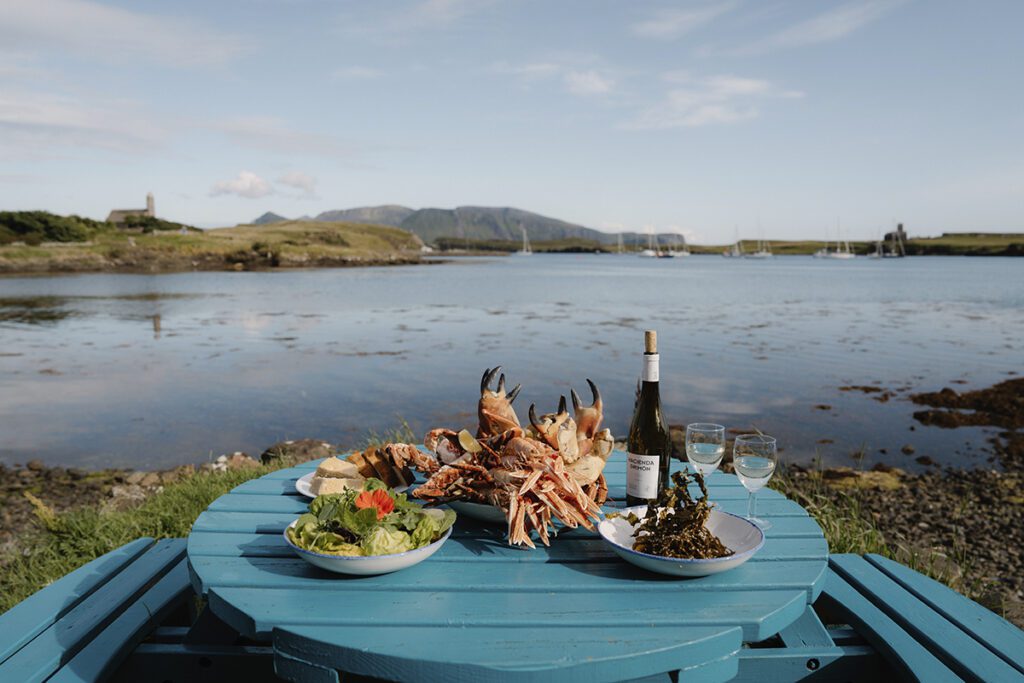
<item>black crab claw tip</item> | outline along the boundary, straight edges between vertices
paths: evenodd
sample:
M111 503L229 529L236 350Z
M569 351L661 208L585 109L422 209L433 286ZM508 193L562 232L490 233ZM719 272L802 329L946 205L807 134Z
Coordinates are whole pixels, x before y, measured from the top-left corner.
M537 414L536 416L535 404L531 404L529 408L528 413L529 419L531 424L535 429L538 433L542 433L542 431Z
M578 394L574 389L570 389L570 394L574 410L574 411L578 411L581 406L581 400Z
M557 413L560 414L567 413L567 403L564 395L560 397L560 400Z
M507 395L507 401L511 404L515 400L519 393L521 389L521 384L517 384Z
M601 402L601 396L599 391L597 387L592 380L588 378L586 381L590 387L593 397L593 405L596 405Z
M486 370L482 378L481 383L481 393L488 389L494 377L500 370L502 366L496 366L495 368Z
M500 393L504 392L505 388L505 376L503 372L500 376L498 381L497 392Z

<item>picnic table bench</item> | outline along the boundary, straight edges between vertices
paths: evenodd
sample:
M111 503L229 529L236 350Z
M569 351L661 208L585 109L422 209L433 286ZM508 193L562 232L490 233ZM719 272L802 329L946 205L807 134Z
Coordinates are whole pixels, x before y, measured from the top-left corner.
M789 681L922 680L1024 681L1024 632L961 595L897 563L878 556L828 555L820 529L796 503L765 490L758 511L775 523L760 554L744 566L716 577L678 581L649 574L615 559L596 536L576 531L559 536L548 550L524 551L505 546L502 528L460 519L450 541L430 561L396 574L352 579L323 572L295 557L280 536L284 526L305 509L306 501L294 492L294 480L317 465L310 463L248 482L214 502L197 521L185 547L185 540L137 540L72 572L0 616L0 681L273 681L339 681L353 674L397 680L500 680ZM710 478L711 497L727 511L745 507L745 492L731 476L719 473ZM612 498L623 498L618 468L611 462L608 475ZM209 602L196 614L199 595Z

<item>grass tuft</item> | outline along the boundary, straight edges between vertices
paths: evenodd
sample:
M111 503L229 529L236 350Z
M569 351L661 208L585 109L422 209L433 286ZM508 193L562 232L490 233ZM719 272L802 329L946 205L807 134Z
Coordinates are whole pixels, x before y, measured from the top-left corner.
M198 473L186 479L170 484L135 507L124 510L106 510L95 507L84 507L60 513L55 512L44 503L29 494L38 518L38 523L21 534L17 540L16 549L0 557L0 614L39 589L92 560L139 537L178 538L187 536L195 519L217 498L241 483L268 473L272 468L261 467L220 473Z

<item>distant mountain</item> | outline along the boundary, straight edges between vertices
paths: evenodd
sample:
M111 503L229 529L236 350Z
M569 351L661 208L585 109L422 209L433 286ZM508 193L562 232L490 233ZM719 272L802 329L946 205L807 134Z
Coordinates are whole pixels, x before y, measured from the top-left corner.
M250 223L254 225L262 225L282 222L288 220L287 218L272 212L268 211Z
M441 237L462 237L471 239L520 241L524 228L531 239L538 241L578 238L606 241L611 236L592 229L522 210L506 207L477 207L466 206L453 209L422 209L409 215L399 226L418 235L426 242L432 242Z
M442 237L488 240L520 240L524 228L530 239L537 242L553 240L578 239L592 240L605 244L616 244L618 234L605 232L511 207L486 207L464 206L453 209L426 208L417 210L398 205L383 205L321 212L313 221L342 221L399 227L415 234L428 244ZM646 245L649 236L632 232L622 233L626 246ZM677 245L682 240L678 234L657 234L657 242L662 245ZM269 211L253 223L263 224L287 220Z
M361 207L348 209L327 211L316 216L314 220L327 221L340 221L384 225L398 227L411 215L417 212L413 209L398 205L381 205L383 206Z

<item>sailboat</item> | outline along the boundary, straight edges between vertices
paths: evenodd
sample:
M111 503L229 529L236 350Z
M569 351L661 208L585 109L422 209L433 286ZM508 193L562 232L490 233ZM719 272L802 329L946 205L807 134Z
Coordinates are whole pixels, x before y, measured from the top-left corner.
M521 250L514 253L517 255L523 256L526 255L532 255L532 251L525 228L521 226L522 235L523 239L523 244Z
M755 251L744 255L745 258L756 259L765 259L772 258L773 254L769 243L762 239L758 239L757 243L757 247Z
M659 252L656 250L653 231L648 234L648 248L644 249L639 254L640 257L651 258L655 258L659 256Z
M740 258L744 256L742 245L742 242L739 237L738 228L736 229L735 234L736 239L733 245L727 250L723 251L722 256L728 258Z
M835 251L830 251L828 241L826 241L825 247L813 253L815 258L826 258L844 260L856 258L856 254L852 252L849 242L841 238L841 230L839 224L839 220L837 219L836 235L837 235Z
M763 239L763 231L761 227L760 218L758 218L758 232L759 238L757 241L757 247L755 251L744 255L745 258L758 259L766 259L774 257L769 243Z
M691 256L686 241L685 236L680 236L682 240L682 249L678 251L674 249L674 245L670 247L667 251L661 251L657 254L659 258L674 258Z
M876 259L884 257L884 252L883 241L880 235L879 238L876 242L875 246L875 250L869 254L869 258Z

